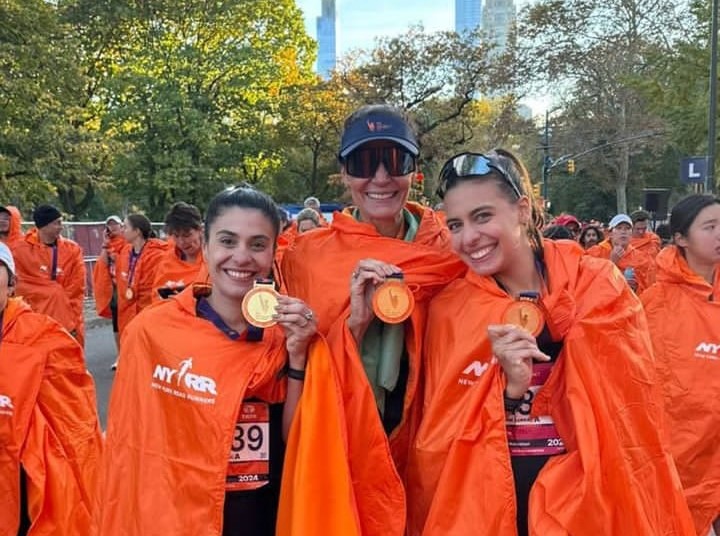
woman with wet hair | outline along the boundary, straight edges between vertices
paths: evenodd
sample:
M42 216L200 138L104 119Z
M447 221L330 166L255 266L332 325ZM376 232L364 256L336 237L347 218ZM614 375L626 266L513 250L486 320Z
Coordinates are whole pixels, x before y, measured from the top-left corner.
M720 406L718 395L720 391L720 258L720 199L710 195L691 195L677 203L671 211L670 224L673 244L661 250L656 259L658 269L657 282L641 296L647 316L661 385L664 393L668 444L675 460L698 536L707 536L713 521L716 534L720 529Z
M541 236L542 217L534 202L528 174L522 162L510 152L498 149L487 154L463 153L451 158L442 168L438 193L444 201L453 248L469 268L466 276L448 285L430 304L424 348L426 369L424 413L411 458L408 489L410 536L484 534L500 536L566 534L577 536L616 536L620 534L688 534L690 519L672 463L666 454L660 434L662 419L650 345L640 303L609 261L587 257L576 242L544 240Z

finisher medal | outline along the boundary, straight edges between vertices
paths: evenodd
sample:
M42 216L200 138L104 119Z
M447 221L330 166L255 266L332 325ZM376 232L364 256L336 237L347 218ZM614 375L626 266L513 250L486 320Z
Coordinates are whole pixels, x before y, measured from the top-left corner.
M278 304L277 293L272 282L255 281L253 288L245 296L242 303L242 309L245 319L251 324L259 328L267 328L277 323L273 318L276 313L276 307Z
M503 323L515 325L524 329L536 337L542 332L544 325L544 316L543 311L533 298L520 297L517 301L512 302L507 308L503 316Z
M397 324L402 322L410 316L414 308L414 297L411 291L403 280L402 274L392 274L383 284L376 289L373 298L373 309L377 317L384 322L390 324Z
M132 300L134 297L134 293L132 289L130 288L128 288L125 293L125 296L127 300Z

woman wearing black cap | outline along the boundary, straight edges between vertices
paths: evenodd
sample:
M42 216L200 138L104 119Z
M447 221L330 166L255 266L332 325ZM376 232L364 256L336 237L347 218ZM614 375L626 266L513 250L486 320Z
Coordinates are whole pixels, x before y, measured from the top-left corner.
M363 534L401 535L404 528L404 498L403 485L407 455L421 407L420 389L422 374L420 363L426 304L430 296L464 271L462 263L450 251L447 231L431 209L408 201L409 192L418 170L419 143L412 124L403 112L386 104L361 107L346 119L338 156L342 178L352 198L353 205L334 215L332 225L299 236L283 258L282 274L289 293L304 300L317 314L320 333L327 333L333 349L333 372L308 383L309 390L330 388L342 420L342 435L347 437L346 453L339 456L341 467L326 462L332 458L298 460L298 466L308 463L332 481L349 472ZM311 394L305 398L299 444L288 446L304 453L303 440L312 441L327 424L326 411L312 405L322 399ZM390 280L394 281L387 305L402 304L406 320L391 319L373 307L374 291ZM320 502L303 506L304 520L322 517L328 505ZM303 496L302 480L294 490L297 498ZM327 533L348 533L336 528ZM311 362L309 376L314 375Z

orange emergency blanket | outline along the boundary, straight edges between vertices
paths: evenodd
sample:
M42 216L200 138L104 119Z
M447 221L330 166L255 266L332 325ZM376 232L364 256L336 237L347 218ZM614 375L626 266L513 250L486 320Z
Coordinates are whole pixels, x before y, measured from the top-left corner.
M162 257L169 248L168 244L158 239L149 239L145 244L140 255L135 264L134 270L131 270L131 263L130 259L132 248L132 244L126 244L118 255L116 267L116 275L118 307L118 330L121 335L131 320L141 311L152 303L152 295L154 286L156 270ZM132 293L127 293L129 288Z
M160 258L157 265L153 287L152 300L155 303L162 301L163 299L158 289L164 289L170 292L178 292L198 281L198 277L202 274L206 274L205 260L201 252L194 263L186 261L181 258L181 252L175 247L170 247Z
M691 522L672 460L661 439L662 410L645 318L639 301L610 262L584 256L579 246L568 241L544 242L549 291L543 298L547 325L555 340L564 339L564 345L548 379L533 401L532 415L550 415L568 451L550 458L536 480L530 494L529 523L531 536L692 535ZM446 288L430 305L425 353L427 360L425 411L411 459L408 489L409 535L433 536L476 534L511 536L517 535L514 485L503 406L504 379L499 364L494 360L486 329L489 324L500 324L511 299L491 278L470 273Z
M647 230L642 238L632 238L630 244L635 248L645 253L654 259L660 251L662 246L662 242L659 236L651 231Z
M655 280L655 263L653 257L637 249L629 244L617 265L622 273L628 268L632 268L635 273L635 279L638 285L637 294L639 295L645 290L650 287ZM612 245L609 240L605 240L587 250L585 254L599 258L610 259Z
M33 524L29 535L73 536L86 533L90 521L92 500L101 450L101 438L93 379L86 370L82 349L54 320L34 312L18 298L11 298L3 314L0 348L0 494L2 505L0 509L0 536L15 536L18 532L20 505L20 467L26 472L28 513Z
M662 250L657 258L658 272L657 283L641 296L648 320L660 382L664 392L666 423L669 448L675 460L698 535L706 536L714 519L720 515L720 396L720 266L716 266L714 286L692 271L674 245Z
M9 205L5 207L10 212L10 223L8 235L4 242L11 248L18 240L22 239L21 223L22 219L20 212L16 207Z
M321 331L327 331L331 353L330 362L320 365L310 362L307 382L298 412L300 431L288 441L288 456L297 456L298 466L312 472L319 471L337 479L331 486L345 486L348 481L352 483L351 493L341 495L349 504L345 507L357 516L354 533L379 536L402 535L404 527L404 496L402 485L409 447L418 424L422 388L421 351L427 304L430 298L451 281L464 273L466 266L450 251L447 233L439 224L433 212L416 205L409 205L410 210L423 217L414 243L380 236L372 225L358 222L348 214L336 213L332 225L298 237L283 261L283 276L289 294L305 300L316 313ZM395 264L403 270L404 278L415 298L415 309L405 324L405 345L410 362L402 421L392 433L388 441L355 341L345 325L349 312L349 287L351 274L358 261L365 258L372 258ZM303 516L293 524L293 535L313 535L326 517L326 496L312 491L317 484L308 479L295 478L292 491L285 494L281 509L288 504L298 503ZM343 458L330 470L334 459L316 455L313 446L316 436L342 442ZM339 424L324 417L329 412L337 417Z
M99 257L93 269L93 293L96 311L99 316L106 318L112 318L112 313L110 309L114 288L116 284L116 274L117 258L121 250L127 243L123 237L118 236L111 239L106 250L109 262L109 264L103 255Z
M16 294L24 298L30 305L34 311L45 314L58 321L64 328L73 333L82 346L84 342L84 327L83 304L86 280L82 248L75 242L61 237L56 240L57 262L55 279L52 278L53 258L53 248L41 243L36 228L32 228L22 239L15 242L12 248L18 279Z
M129 535L146 536L171 534L175 536L221 535L226 474L239 410L247 393L265 389L262 399L271 403L284 401L286 383L281 373L286 361L285 339L280 327L265 328L262 341L256 342L230 339L210 322L196 315L196 300L191 286L177 296L144 311L137 322L133 322L124 335L118 369L110 400L106 447L99 487L95 533L104 536Z

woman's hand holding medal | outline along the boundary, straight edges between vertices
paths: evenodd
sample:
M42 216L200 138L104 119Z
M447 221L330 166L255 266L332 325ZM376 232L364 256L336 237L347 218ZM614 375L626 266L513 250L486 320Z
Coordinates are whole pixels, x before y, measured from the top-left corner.
M397 266L373 259L364 259L359 262L351 275L350 289L351 313L346 323L357 343L360 343L369 325L376 316L388 323L398 323L404 321L412 311L414 304L413 295L402 281L402 270Z
M523 397L530 385L533 372L533 360L548 362L551 358L539 350L534 336L527 330L513 324L504 324L502 325L490 325L487 329L492 346L492 350L500 365L503 369L507 378L506 394L509 398L518 399Z

